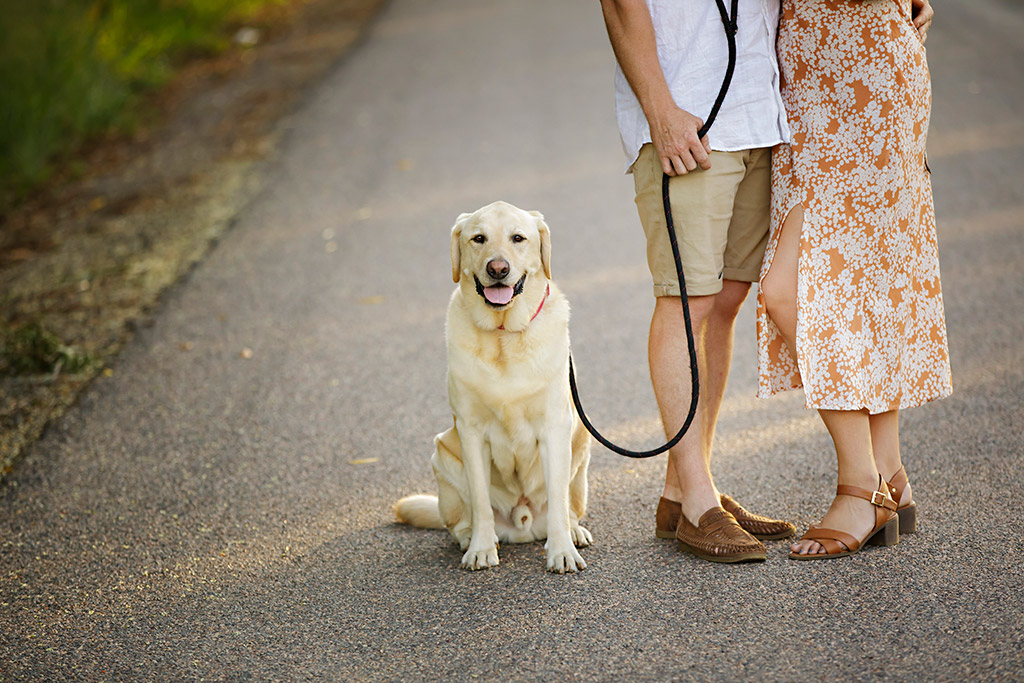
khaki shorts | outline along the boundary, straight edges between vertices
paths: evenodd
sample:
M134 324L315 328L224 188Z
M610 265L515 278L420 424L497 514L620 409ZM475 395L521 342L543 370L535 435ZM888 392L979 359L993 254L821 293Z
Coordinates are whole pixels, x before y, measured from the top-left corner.
M670 200L688 294L696 296L717 294L723 287L722 279L757 282L768 238L770 203L770 147L733 152L710 152L711 168L673 177L670 182ZM667 234L662 195L662 165L653 145L645 144L633 168L638 211L647 239L648 264L653 278L655 296L680 296L680 290L670 243Z

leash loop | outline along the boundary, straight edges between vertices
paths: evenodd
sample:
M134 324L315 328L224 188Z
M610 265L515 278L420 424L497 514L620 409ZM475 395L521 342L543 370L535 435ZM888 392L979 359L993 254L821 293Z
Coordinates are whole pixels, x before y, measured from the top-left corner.
M586 415L579 397L571 353L569 357L569 375L572 398L581 421L593 437L604 446L617 454L632 458L648 458L664 453L676 445L684 436L695 417L699 398L698 362L680 253L672 215L669 192L670 175L664 174L662 180L663 203L668 234L680 287L680 295L690 362L691 390L691 401L687 417L676 435L663 445L646 451L634 451L615 444L600 433ZM716 0L728 45L728 63L721 87L707 119L698 132L698 138L703 138L715 120L727 93L735 69L736 57L736 34L738 30L738 0L731 0L731 16L725 5L725 0Z

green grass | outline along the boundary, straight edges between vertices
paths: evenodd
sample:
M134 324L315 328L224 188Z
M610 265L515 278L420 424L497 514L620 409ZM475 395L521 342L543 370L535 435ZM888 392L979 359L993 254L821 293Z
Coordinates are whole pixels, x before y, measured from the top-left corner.
M32 323L15 329L3 331L0 335L0 374L36 374L43 373L56 375L61 372L76 373L96 364L97 361L76 347L65 345L60 338L38 323Z
M121 130L133 121L134 107L140 94L165 82L183 60L191 56L216 53L230 46L231 30L266 6L286 4L289 0L0 0L0 135L0 213L13 200L47 178L56 164L64 161L89 138L111 130Z

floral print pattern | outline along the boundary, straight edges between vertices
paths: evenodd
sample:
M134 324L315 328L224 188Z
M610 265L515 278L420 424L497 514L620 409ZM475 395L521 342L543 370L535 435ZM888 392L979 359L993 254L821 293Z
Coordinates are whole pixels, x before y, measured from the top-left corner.
M792 143L777 146L773 153L772 228L761 277L769 271L782 224L794 207L804 206L798 273L797 354L787 347L758 296L759 397L803 385L808 408L881 412L915 406L952 393L941 289L932 193L925 152L931 101L930 77L924 48L911 21L910 0L783 0L778 46L782 78L782 93L793 134Z

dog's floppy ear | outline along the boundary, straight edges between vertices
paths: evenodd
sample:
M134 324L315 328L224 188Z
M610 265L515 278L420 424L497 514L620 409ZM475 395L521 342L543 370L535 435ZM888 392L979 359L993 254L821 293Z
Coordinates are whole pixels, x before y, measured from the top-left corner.
M473 214L462 213L457 219L451 233L451 255L452 277L455 283L460 282L461 268L461 236L465 220Z
M549 228L545 222L542 214L538 211L529 211L529 214L535 218L541 241L541 255L542 263L545 275L548 279L551 279L551 241Z

